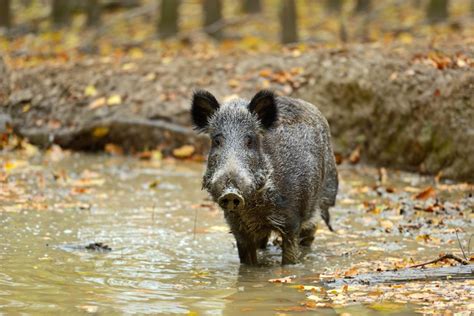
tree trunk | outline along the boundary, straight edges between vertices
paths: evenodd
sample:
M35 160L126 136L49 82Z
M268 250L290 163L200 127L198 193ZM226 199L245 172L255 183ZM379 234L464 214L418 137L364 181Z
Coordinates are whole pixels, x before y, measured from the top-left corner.
M9 0L0 0L0 27L4 27L9 28L11 25L11 17L10 13L11 13L10 9L11 1Z
M243 0L242 5L242 11L245 13L249 13L251 14L256 13L260 13L262 10L261 1L259 0Z
M7 103L9 95L10 89L10 73L8 68L4 61L3 57L0 52L0 108L2 108ZM2 114L1 112L0 115Z
M473 16L474 18L474 0L471 0L470 3L470 8L471 16Z
M69 1L59 0L53 0L52 5L52 21L54 26L57 27L61 27L69 25L71 21L71 14L70 5Z
M432 24L434 24L445 21L448 17L449 16L448 9L448 0L430 0L426 12L428 21Z
M298 42L297 17L297 12L295 0L281 0L280 16L281 36L281 42L284 44Z
M203 24L204 28L214 24L222 19L222 4L221 0L203 0L203 10L204 20ZM206 32L208 35L216 39L222 39L222 27L215 30L211 30L207 29Z
M368 13L371 9L371 0L357 0L356 5L354 11L355 14L361 14Z
M340 14L342 10L343 0L326 0L326 4L325 5L327 12L332 13Z
M87 26L90 27L94 27L100 25L101 21L101 9L100 5L99 0L87 0L87 9L86 7L87 13Z
M161 38L168 38L173 36L177 34L179 29L178 28L178 12L179 8L180 0L162 0L160 9L160 18L158 24L158 33Z

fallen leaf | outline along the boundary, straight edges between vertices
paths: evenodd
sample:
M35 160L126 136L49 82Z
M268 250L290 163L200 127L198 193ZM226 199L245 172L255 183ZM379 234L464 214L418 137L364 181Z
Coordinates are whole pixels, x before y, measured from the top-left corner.
M109 128L107 127L98 127L93 130L93 134L94 138L101 138L107 135L109 131Z
M84 94L86 95L84 96L92 97L96 96L98 93L98 92L94 86L92 85L88 85L85 89Z
M172 151L173 156L180 159L188 158L192 156L193 155L195 151L195 147L191 145L183 145L182 147L176 148Z
M230 79L228 82L229 87L234 88L236 88L240 86L240 82L238 80L234 79Z
M102 98L99 98L90 103L88 106L89 109L95 109L103 106L106 105L107 101L105 97L100 97Z
M436 193L433 187L429 186L419 193L414 196L415 199L420 200L425 200L431 197L437 196L436 195Z
M360 154L361 150L360 146L357 146L352 152L349 157L349 161L353 164L355 164L359 162L360 160Z
M272 283L292 283L293 279L297 278L296 277L295 275L290 275L292 276L288 276L281 278L269 279L268 281Z
M122 97L120 95L116 94L111 96L107 99L107 105L111 106L118 105L122 103Z
M111 143L107 143L109 144L106 144L104 149L105 151L106 152L112 155L120 156L124 154L124 149L121 147L117 145Z

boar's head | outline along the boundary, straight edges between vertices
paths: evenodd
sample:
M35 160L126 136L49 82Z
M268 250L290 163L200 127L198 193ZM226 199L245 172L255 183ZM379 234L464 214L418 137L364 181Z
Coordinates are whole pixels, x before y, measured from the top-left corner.
M206 133L210 136L212 143L208 158L207 167L203 180L203 188L207 190L213 198L224 210L231 211L242 210L254 200L257 193L267 185L270 170L268 161L263 150L263 140L265 133L275 125L277 118L277 109L275 95L269 91L260 91L249 101L241 99L236 99L220 104L210 92L200 90L194 93L192 101L191 114L194 127L200 132Z

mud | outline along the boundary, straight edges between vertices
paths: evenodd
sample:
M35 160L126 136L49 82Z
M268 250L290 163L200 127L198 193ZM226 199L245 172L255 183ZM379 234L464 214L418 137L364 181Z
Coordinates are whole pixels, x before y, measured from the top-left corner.
M198 53L184 50L181 55L161 57L147 56L139 59L89 58L79 62L62 65L44 65L29 69L17 69L12 72L9 85L11 89L6 106L0 108L0 112L10 115L16 132L29 138L36 144L44 146L57 143L64 147L85 150L102 150L107 143L115 143L130 151L159 146L169 151L184 144L197 144L197 153L206 152L207 141L193 135L189 127L189 99L194 88L209 89L222 99L236 94L249 98L260 88L271 88L279 93L302 98L317 105L327 117L330 123L336 150L346 158L355 148L359 147L362 160L379 165L401 168L461 180L474 181L474 145L472 141L474 114L474 96L471 92L474 84L473 60L474 52L472 45L461 43L448 44L402 46L356 45L341 49L309 48L305 50L286 50L282 53L265 55L234 53L225 56ZM109 105L96 101L101 98L116 100L117 95L120 101ZM95 90L87 95L85 90L92 85ZM100 133L94 133L95 128L102 128Z

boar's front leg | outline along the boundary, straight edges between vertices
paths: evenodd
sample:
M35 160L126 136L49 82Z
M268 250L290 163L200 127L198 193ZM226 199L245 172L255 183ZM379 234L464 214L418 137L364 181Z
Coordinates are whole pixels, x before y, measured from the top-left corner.
M291 233L286 233L282 235L283 242L282 247L282 265L295 264L299 262L300 253L299 244L299 234L294 232L289 232Z
M258 264L257 259L257 248L255 242L254 242L250 239L243 236L239 234L240 235L235 235L237 243L238 252L241 264L253 265L257 265Z

